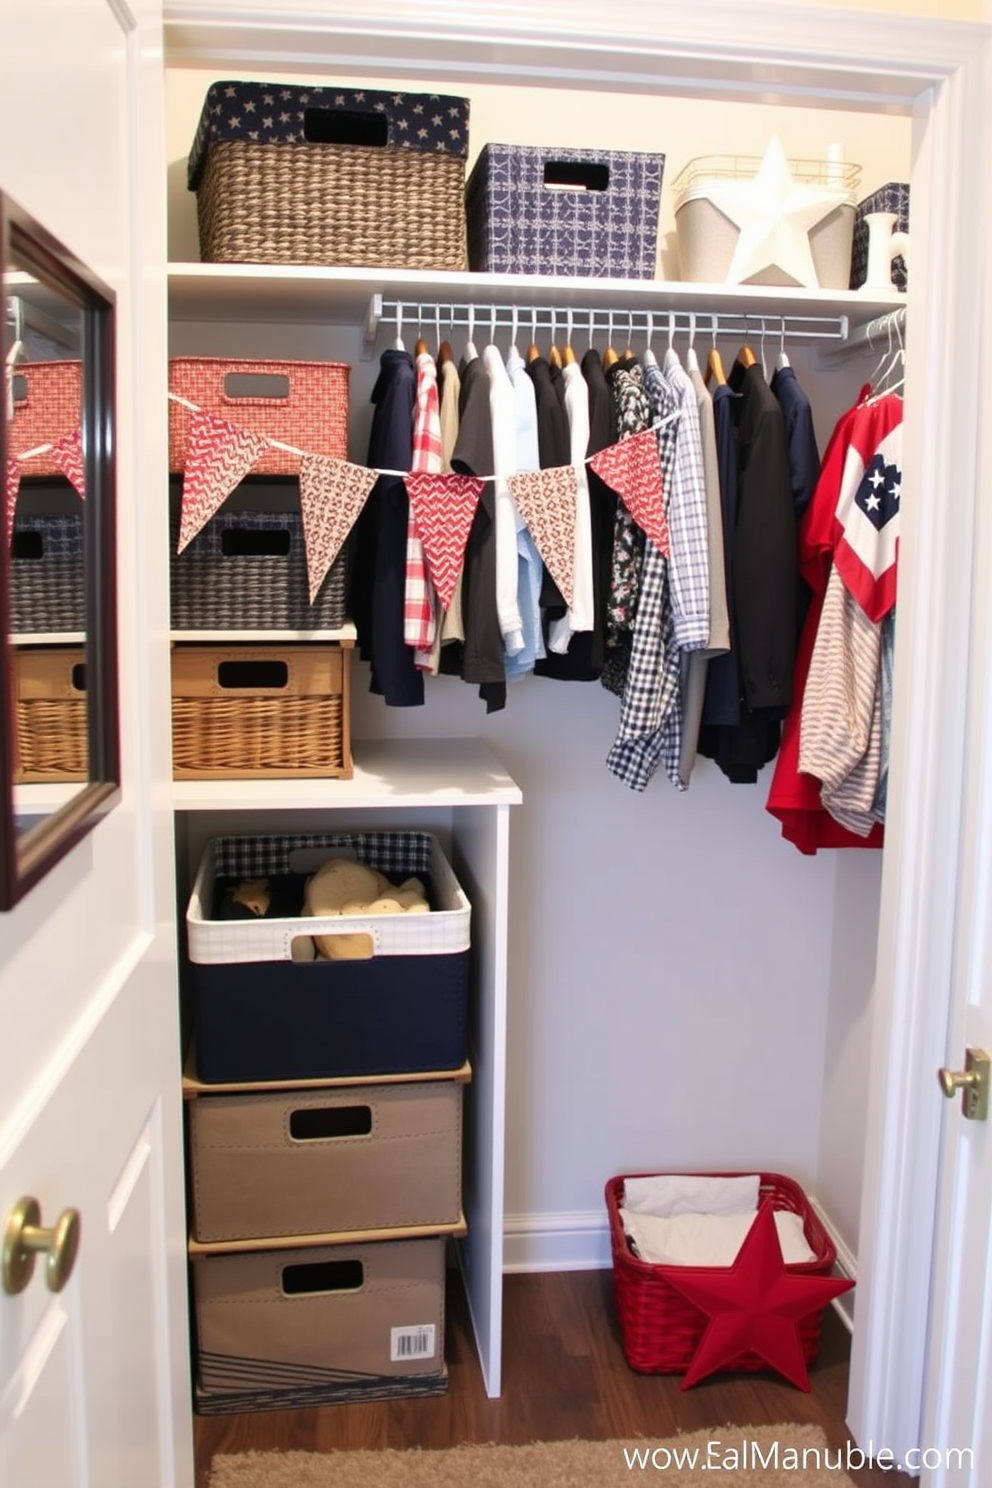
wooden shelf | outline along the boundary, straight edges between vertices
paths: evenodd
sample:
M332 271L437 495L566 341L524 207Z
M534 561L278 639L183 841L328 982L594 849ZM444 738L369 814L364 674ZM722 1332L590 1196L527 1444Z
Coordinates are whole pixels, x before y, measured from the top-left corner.
M407 1240L445 1236L460 1238L467 1234L467 1224L463 1213L456 1222L448 1225L409 1226L372 1230L338 1231L315 1234L227 1240L220 1242L200 1242L190 1235L188 1239L188 1254L191 1259L239 1253L252 1253L340 1245L351 1245L392 1240Z
M208 643L216 645L238 645L270 643L285 644L335 642L346 648L353 648L358 637L354 624L347 623L341 627L325 630L229 630L172 630L171 635L172 644L193 644Z

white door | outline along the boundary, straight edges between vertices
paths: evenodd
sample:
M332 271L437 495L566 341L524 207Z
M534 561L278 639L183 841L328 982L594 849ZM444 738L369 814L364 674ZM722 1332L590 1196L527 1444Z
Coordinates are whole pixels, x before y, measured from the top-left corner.
M12 910L0 916L0 1229L22 1196L37 1199L44 1228L70 1207L81 1214L81 1240L75 1266L63 1291L48 1290L42 1261L23 1292L0 1292L0 1483L6 1488L188 1488L193 1481L186 1323L182 1158L168 733L152 727L152 698L168 698L166 565L150 556L165 551L165 348L161 18L160 0L0 0L0 187L114 290L117 310L117 582L123 791L120 805Z

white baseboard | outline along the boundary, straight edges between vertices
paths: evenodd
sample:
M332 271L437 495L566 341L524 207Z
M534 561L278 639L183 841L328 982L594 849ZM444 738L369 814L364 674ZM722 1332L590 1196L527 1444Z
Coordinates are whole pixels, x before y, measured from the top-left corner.
M527 1215L507 1215L504 1222L503 1273L528 1273L599 1269L609 1269L612 1263L608 1223L604 1212L598 1210ZM856 1259L818 1202L811 1198L811 1204L837 1250L837 1269L841 1275L856 1281ZM833 1305L849 1331L853 1330L853 1290L835 1300Z

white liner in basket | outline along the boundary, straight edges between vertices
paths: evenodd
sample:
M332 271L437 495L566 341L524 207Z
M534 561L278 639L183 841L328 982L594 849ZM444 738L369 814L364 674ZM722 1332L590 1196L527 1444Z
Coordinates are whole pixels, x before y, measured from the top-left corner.
M400 832L229 838L213 838L206 844L186 913L188 958L197 965L292 960L292 944L297 938L317 934L360 934L370 936L375 956L453 954L470 948L470 905L435 837L425 832ZM311 872L335 854L352 856L367 866L388 873L429 876L437 908L428 913L224 920L210 919L217 877L257 877L293 872Z

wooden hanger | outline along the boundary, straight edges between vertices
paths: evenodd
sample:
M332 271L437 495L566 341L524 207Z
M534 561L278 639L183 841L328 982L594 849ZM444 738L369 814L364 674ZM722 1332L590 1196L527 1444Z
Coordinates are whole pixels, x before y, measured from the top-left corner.
M450 342L446 340L441 342L438 349L437 362L439 368L446 362L454 359L453 349Z
M540 358L541 353L536 343L531 342L528 347L526 357L527 363L529 364Z
M618 362L619 358L618 354L614 347L610 346L603 352L603 367L605 371Z
M423 337L419 337L415 344L414 352L414 356L417 357L428 351L428 346L426 341Z
M711 380L715 381L718 386L726 385L727 380L719 350L715 346L709 351L705 376L705 382L708 386Z
M576 360L575 352L571 344L567 344L564 349L562 355L563 365L567 366L574 363Z
M557 345L552 345L549 351L548 360L551 367L560 369L562 366L562 355Z
M755 354L749 345L743 344L739 350L735 359L736 363L746 369L756 364L757 359Z

